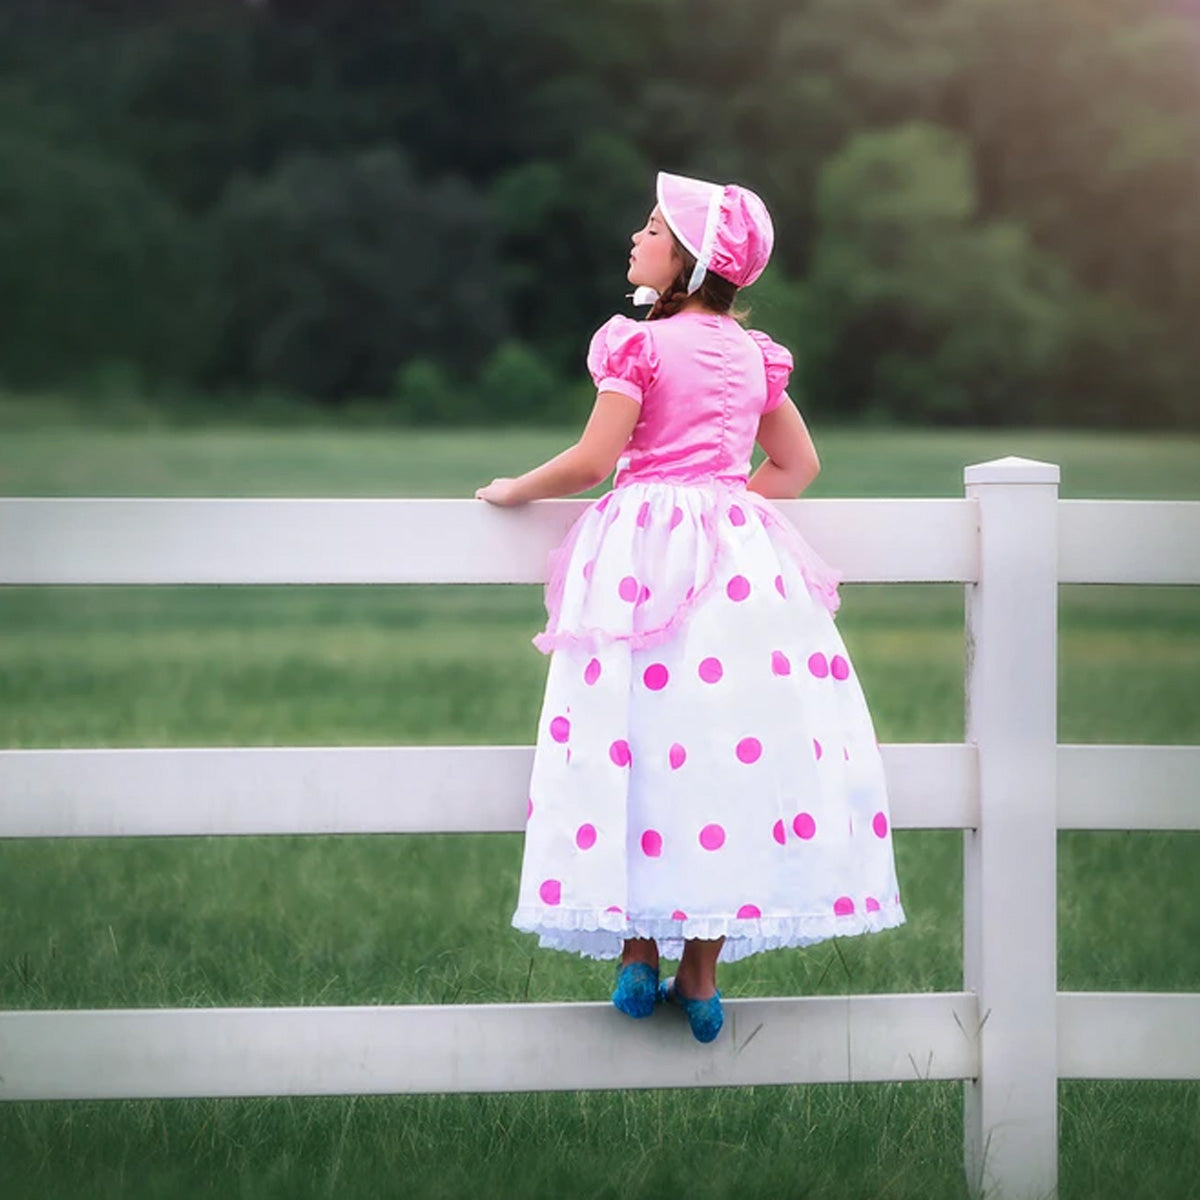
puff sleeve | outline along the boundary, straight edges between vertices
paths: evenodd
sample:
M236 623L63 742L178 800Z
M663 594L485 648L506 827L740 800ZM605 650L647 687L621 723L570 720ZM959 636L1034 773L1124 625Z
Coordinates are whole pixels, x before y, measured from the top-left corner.
M587 356L587 365L598 391L614 391L627 396L640 404L645 391L656 376L659 365L652 338L646 324L617 314L597 330L591 341Z
M767 400L762 410L764 414L776 409L783 401L794 363L792 354L784 347L775 342L767 334L754 330L747 330L750 335L758 345L763 356L767 383Z

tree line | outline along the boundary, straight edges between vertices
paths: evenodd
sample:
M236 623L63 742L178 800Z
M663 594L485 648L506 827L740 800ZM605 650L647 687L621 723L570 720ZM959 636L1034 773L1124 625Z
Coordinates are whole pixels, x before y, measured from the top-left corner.
M587 335L613 311L625 311L627 239L649 210L656 168L745 183L764 195L777 223L776 255L766 277L745 295L752 321L795 350L797 399L819 416L947 423L1198 427L1200 419L1200 7L1192 0L738 0L446 0L387 4L363 0L7 0L0 16L0 386L27 391L81 385L112 372L151 393L180 388L226 396L272 390L336 404L368 397L417 422L555 421L579 401Z

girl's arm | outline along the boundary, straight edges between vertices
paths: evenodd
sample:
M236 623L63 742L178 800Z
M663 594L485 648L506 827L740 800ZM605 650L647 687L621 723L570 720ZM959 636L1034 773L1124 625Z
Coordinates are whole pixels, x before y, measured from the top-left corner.
M770 412L761 416L756 439L768 457L749 479L747 488L769 499L793 499L810 485L820 471L820 462L813 442L803 419L793 401L785 395L783 402Z
M475 497L500 506L515 506L539 499L567 496L590 489L608 477L629 441L640 413L640 404L622 393L607 391L598 394L592 413L579 441L548 461L516 478L498 478L475 492Z

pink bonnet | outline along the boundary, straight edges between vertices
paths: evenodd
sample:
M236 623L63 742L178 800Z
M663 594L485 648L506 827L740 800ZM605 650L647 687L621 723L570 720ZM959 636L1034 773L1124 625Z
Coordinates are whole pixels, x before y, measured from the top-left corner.
M697 261L687 289L690 295L702 284L705 271L709 270L739 287L748 286L760 276L770 257L774 239L773 224L763 201L753 191L736 184L721 185L659 171L656 188L659 209L674 234Z

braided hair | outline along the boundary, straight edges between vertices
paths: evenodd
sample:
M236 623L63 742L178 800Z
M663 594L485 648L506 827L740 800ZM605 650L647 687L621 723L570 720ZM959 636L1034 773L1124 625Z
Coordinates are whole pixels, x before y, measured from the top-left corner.
M671 231L671 236L682 263L681 269L675 278L659 296L646 318L651 321L672 316L679 312L688 299L687 284L696 263L696 258L687 251ZM703 281L695 293L707 309L716 313L727 314L740 321L745 319L747 312L733 309L733 303L739 288L710 270L705 272Z

